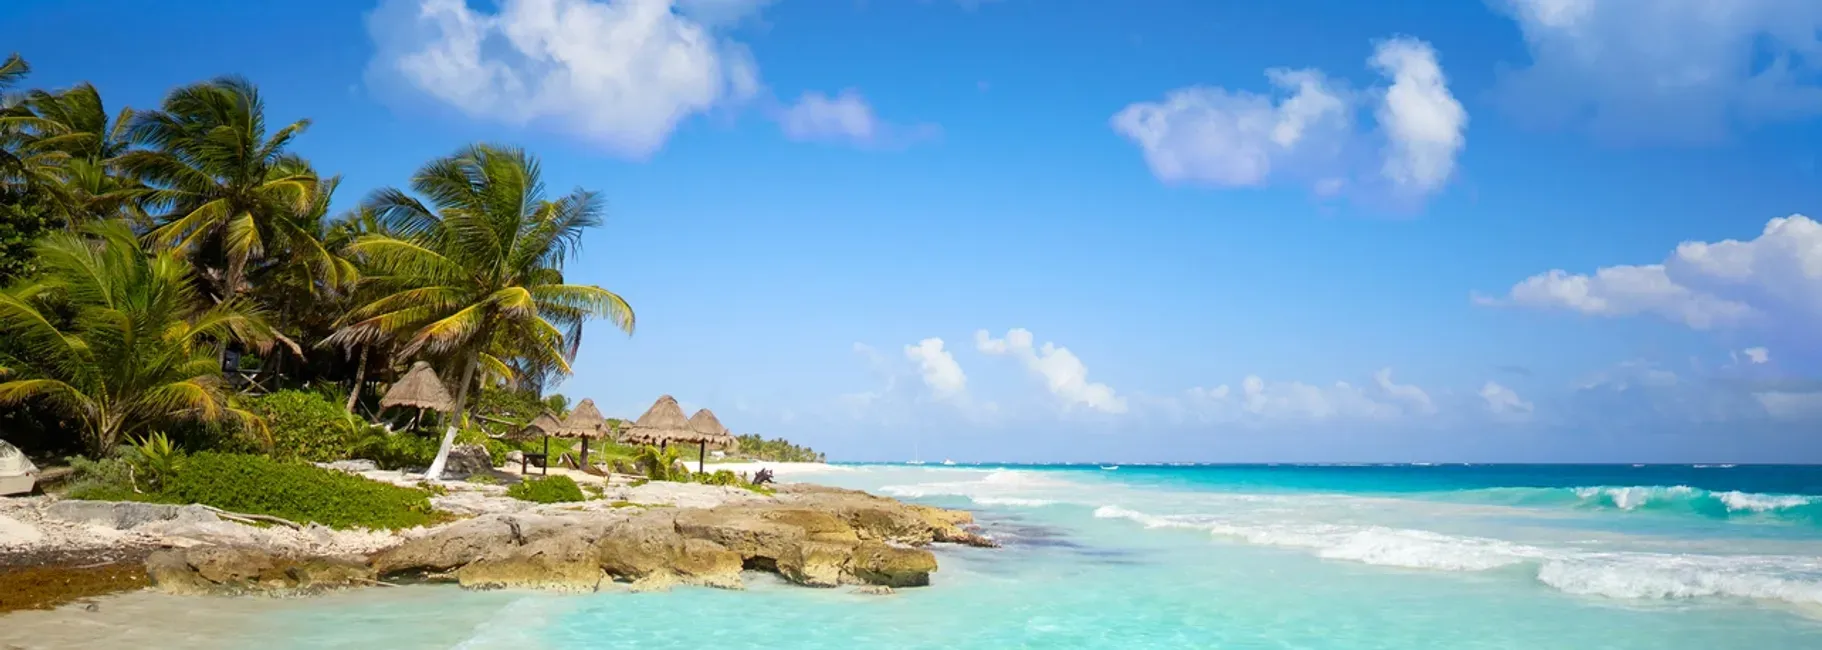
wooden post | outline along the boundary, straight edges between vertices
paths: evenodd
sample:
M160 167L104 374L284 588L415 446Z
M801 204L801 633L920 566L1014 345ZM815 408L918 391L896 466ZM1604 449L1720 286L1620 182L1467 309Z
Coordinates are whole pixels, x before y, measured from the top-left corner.
M706 451L706 441L700 443L699 452L699 462L698 473L702 473L704 470L704 466Z
M544 437L544 461L541 468L541 475L548 475L548 467L551 462L549 455L549 441L550 437L547 433Z
M581 469L586 470L588 466L588 437L584 435L581 439L582 443L580 455L580 461Z

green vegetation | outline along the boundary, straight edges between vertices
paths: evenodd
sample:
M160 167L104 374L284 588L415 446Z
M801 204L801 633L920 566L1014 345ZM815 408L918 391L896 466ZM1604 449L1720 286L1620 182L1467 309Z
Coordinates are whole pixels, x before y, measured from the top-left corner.
M327 462L349 458L369 425L344 412L340 405L318 392L284 390L246 400L247 410L266 422L271 444L271 456L283 460L302 460L314 462Z
M401 487L300 463L286 463L259 456L203 452L189 456L181 470L167 480L168 486L162 493L166 500L184 503L202 503L235 512L276 516L300 523L313 522L337 528L360 527L379 529L395 529L423 525L432 521L428 491Z
M336 195L341 179L317 170L302 154L310 120L272 117L256 85L229 76L175 88L150 110L110 109L89 83L60 89L26 89L30 66L17 54L0 61L0 426L37 452L84 452L88 492L148 493L124 447L162 430L175 452L257 452L266 462L371 457L385 467L421 467L435 463L438 440L410 432L386 436L357 420L379 415L371 382L392 382L417 360L447 372L442 378L461 403L457 420L495 427L518 426L545 409L562 414L569 400L541 389L569 372L585 320L604 319L631 333L634 313L621 297L597 286L566 283L563 265L577 253L583 233L598 223L603 200L587 189L545 197L537 158L513 147L478 143L429 162L409 178L409 190L383 189L355 202ZM497 462L518 445L481 438Z
M586 499L579 485L571 478L561 475L538 478L528 478L509 487L507 491L508 496L522 500L540 503L580 502Z
M824 455L809 448L795 445L781 438L766 440L757 435L748 434L737 437L738 445L738 455L749 459L777 462L825 462Z
M103 461L73 460L76 475L70 498L177 503L201 503L233 512L274 516L300 523L312 522L338 528L396 529L433 523L428 490L395 486L298 462L281 462L262 456L208 452L186 455L164 446L154 438Z

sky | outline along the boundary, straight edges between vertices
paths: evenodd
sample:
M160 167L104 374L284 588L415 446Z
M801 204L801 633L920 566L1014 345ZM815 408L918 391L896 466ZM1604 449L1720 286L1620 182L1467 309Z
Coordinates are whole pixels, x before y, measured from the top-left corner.
M1 46L30 59L36 87L93 81L111 106L154 107L171 87L231 73L259 83L273 123L312 120L295 149L343 180L342 207L473 141L519 144L541 157L549 188L599 190L609 209L565 274L621 293L638 314L632 337L593 324L563 394L592 398L610 415L634 418L662 394L715 411L731 429L806 443L840 460L1327 462L1822 462L1822 223L1822 176L1822 4L1801 0L1465 0L1395 3L1311 0L321 0L302 13L282 3L197 0L157 13L129 0L11 0L0 7Z

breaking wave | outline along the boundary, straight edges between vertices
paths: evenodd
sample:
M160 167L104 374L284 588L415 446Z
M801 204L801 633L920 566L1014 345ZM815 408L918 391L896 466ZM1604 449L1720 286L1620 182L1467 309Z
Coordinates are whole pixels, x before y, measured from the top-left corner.
M1767 518L1801 523L1822 524L1822 497L1808 495L1751 493L1738 491L1713 491L1679 485L1675 486L1603 486L1564 488L1492 488L1465 491L1462 496L1470 500L1517 506L1567 506L1584 509L1692 514L1717 519L1742 518Z
M1201 529L1217 537L1258 545L1303 550L1322 558L1404 568L1468 573L1528 566L1538 582L1566 593L1622 599L1736 598L1784 602L1809 607L1822 606L1822 558L1790 556L1739 556L1629 552L1594 552L1529 545L1495 539L1441 534L1428 531L1364 525L1297 523L1258 524L1232 521L1208 515L1155 515L1116 506L1105 506L1094 511L1097 518L1129 520L1150 528Z

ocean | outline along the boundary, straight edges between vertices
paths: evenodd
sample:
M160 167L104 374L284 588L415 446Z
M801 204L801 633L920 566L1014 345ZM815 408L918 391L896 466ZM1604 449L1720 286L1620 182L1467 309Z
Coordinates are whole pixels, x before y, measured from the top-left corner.
M569 596L431 587L372 589L316 599L203 601L137 595L104 606L140 622L145 647L352 648L946 648L1515 649L1822 649L1822 467L1743 466L1130 466L962 466L846 465L786 478L864 489L920 502L972 510L1004 549L941 548L934 586L882 597L794 587L754 576L746 593L687 588L664 593ZM176 607L206 613L173 622L159 612Z

